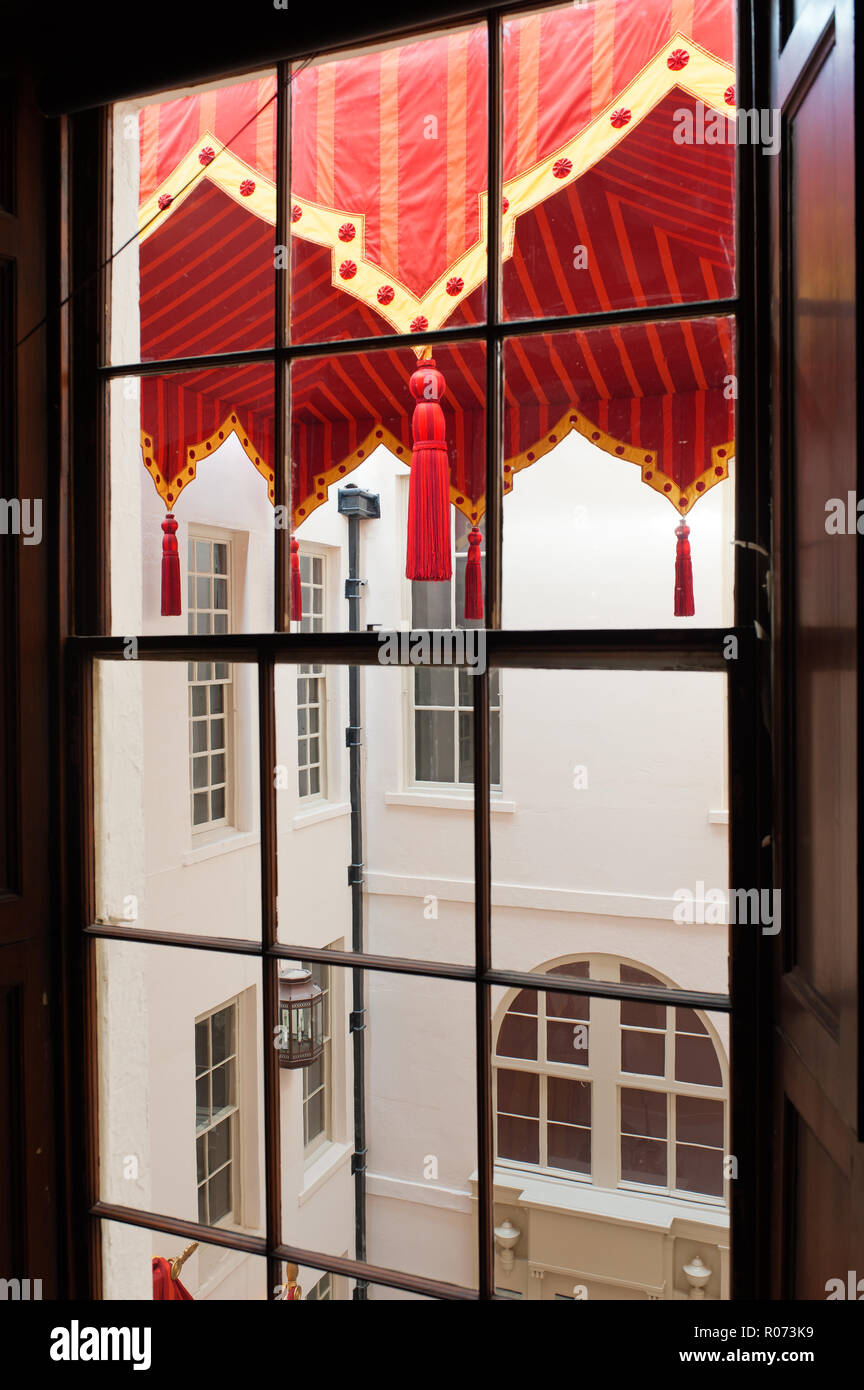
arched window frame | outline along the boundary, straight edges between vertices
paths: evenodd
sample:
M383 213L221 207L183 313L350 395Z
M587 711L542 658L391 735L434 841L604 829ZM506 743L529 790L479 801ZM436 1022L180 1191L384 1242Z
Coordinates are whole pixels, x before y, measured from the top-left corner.
M729 1152L728 1063L727 1051L712 1019L702 1011L667 1007L664 1030L622 1021L623 1000L560 994L557 999L570 1001L566 1024L587 1026L588 1062L564 1062L549 1057L549 1022L559 1033L562 1017L549 1010L546 990L537 990L537 1058L509 1057L498 1051L502 1026L517 998L528 991L512 989L501 997L493 1017L494 1122L495 1164L500 1168L544 1174L600 1189L725 1207L729 1196L726 1157ZM723 1103L723 1195L704 1193L678 1186L680 1145L676 1135L677 1097L706 1098ZM661 1093L665 1096L667 1171L666 1185L635 1181L622 1175L622 1093L629 1090ZM590 1172L584 1174L549 1163L549 1077L583 1081L590 1086ZM539 1163L499 1156L498 1079L502 1070L538 1075ZM619 984L622 969L641 972L643 983L653 982L672 988L681 987L657 970L633 959L601 953L582 953L545 962L536 974L589 972L592 980ZM703 1085L676 1078L676 1035L709 1037L720 1071L720 1085ZM631 1072L622 1070L621 1038L625 1032L663 1033L664 1040L664 1073ZM696 1035L676 1026L694 1012L706 1033ZM561 1041L556 1041L552 1051L561 1052Z

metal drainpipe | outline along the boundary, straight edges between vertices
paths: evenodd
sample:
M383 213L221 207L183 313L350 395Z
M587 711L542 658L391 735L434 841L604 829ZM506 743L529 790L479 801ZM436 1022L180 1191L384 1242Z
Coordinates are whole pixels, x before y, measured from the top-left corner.
M354 969L352 973L352 1006L349 1023L353 1044L354 1151L350 1162L355 1184L355 1258L366 1260L366 1178L365 1055L365 971ZM360 669L353 665L349 670L349 724L346 730L346 742L349 752L351 855L348 877L352 898L352 951L364 951L362 795L362 734ZM345 589L349 612L349 631L360 631L361 588L366 581L359 576L360 520L380 517L380 498L349 483L338 495L338 511L348 519L348 573ZM353 1294L354 1300L366 1301L368 1285L363 1281L357 1281Z

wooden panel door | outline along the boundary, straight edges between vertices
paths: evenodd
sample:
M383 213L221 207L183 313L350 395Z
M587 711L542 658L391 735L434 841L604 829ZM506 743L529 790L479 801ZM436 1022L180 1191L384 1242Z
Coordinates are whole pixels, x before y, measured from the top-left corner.
M29 1294L57 1297L56 1147L54 1140L55 1076L52 1020L58 1009L52 942L57 825L52 815L59 784L56 753L52 758L50 711L49 585L51 542L56 529L56 490L50 491L46 447L47 400L46 377L44 159L45 121L37 111L24 77L0 72L0 350L0 1280L30 1281ZM3 1285L10 1298L27 1292L27 1285Z
M775 1206L772 1223L772 1295L797 1299L826 1299L831 1279L844 1282L858 1264L864 1282L864 1180L859 853L861 568L856 499L863 494L858 437L858 317L856 276L854 0L774 0L771 105L783 111L782 150L773 171L773 380L776 760L775 866L784 901L776 974L775 1051Z

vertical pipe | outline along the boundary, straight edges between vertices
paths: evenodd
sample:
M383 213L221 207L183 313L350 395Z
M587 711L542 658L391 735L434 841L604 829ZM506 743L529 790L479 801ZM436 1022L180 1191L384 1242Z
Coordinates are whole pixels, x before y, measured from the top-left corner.
M352 1010L351 1025L353 1048L354 1152L352 1159L355 1187L355 1255L358 1260L366 1260L366 1179L365 1061L365 972L355 968L352 972ZM360 671L356 665L349 668L349 768L351 859L350 873L352 904L352 951L364 951L362 793ZM348 585L349 631L360 631L359 561L360 519L357 514L348 515ZM367 1283L357 1280L353 1294L354 1300L365 1301L367 1297Z

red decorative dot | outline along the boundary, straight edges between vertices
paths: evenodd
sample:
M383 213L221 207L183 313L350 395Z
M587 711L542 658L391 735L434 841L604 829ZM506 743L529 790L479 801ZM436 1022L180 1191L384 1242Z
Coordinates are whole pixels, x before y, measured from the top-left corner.
M446 288L448 295L454 297L460 294L464 287L464 280L460 277L456 276L451 278L447 281Z
M357 272L357 266L352 260L346 260L339 266L339 273L342 278L346 280L353 278Z
M269 475L269 481L272 482L274 481L274 476L271 472Z
M726 456L726 451L723 447L717 450L718 457L722 458Z
M553 443L557 442L557 435L552 433L549 437L549 442Z
M472 520L476 520L477 516L477 512L476 511L471 513L471 516Z
M689 504L688 499L683 494L679 499L679 506L686 508Z
M552 168L553 176L559 179L562 179L568 176L572 170L572 163L568 158L563 158L556 161Z
M206 442L206 448L208 451L211 450L212 446L210 442Z
M167 500L169 503L173 501L173 494L169 492L167 495Z
M218 435L218 436L220 440L224 438L224 434L221 430Z
M402 446L398 446L396 451L397 455L401 455L404 451Z
M380 438L379 439L383 437L383 431L379 429L380 430L376 430L376 438Z
M644 462L647 463L651 463L652 461L652 456L650 455L645 455L644 458Z
M599 431L594 431L591 436L593 440L598 440L601 436Z
M254 192L256 186L254 180L246 179L241 182L239 189L241 196L248 197Z
M616 446L615 453L618 455L622 455L624 451L624 446L618 445L620 446Z
M458 505L460 505L465 502L464 501L464 497L462 496L458 496L456 500Z
M247 447L249 442L248 438L244 438L243 441L243 447Z
M724 473L724 469L720 466L716 466L714 471L716 476L722 477Z
M644 476L646 480L651 480L653 477L653 471L649 470L645 472Z
M727 105L734 106L736 97L736 90L734 85L730 85L726 90L724 94L724 100Z
M664 485L664 492L668 493L669 492L671 491L671 487L672 487L671 483L667 483L665 484Z
M170 206L173 201L173 194L165 193L158 198L158 206L160 210L163 210Z
M145 448L148 448L147 449L151 448L151 441L150 439L145 437Z
M231 422L236 424L237 420L237 419L236 415L232 415L231 418Z
M426 317L421 314L413 319L410 325L410 332L422 332L428 328L428 321Z
M195 458L195 453L194 449L190 449L189 452L189 457L193 459Z
M702 481L698 481L696 484L696 491L701 492L705 487L705 483Z
M509 200L506 196L502 198L502 211L505 215L509 209L510 204Z
M364 454L364 450L360 449L359 449L355 452L357 452L357 457L361 459L363 458Z
M340 465L338 471L343 474L346 470L346 468L344 465Z
M254 461L256 466L261 464L260 463L260 457L256 456Z
M316 495L318 500L322 500L324 496L324 493L319 491Z
M152 459L150 458L146 458L145 460L145 464L148 468L152 466Z
M178 478L176 483L177 489L182 488L183 484L183 482L182 478Z
M571 415L569 418L569 422L572 424L576 424L578 419L577 415Z
M215 157L215 152L210 146L205 146L199 153L199 162L204 166L208 165Z
M504 464L504 472L509 474L512 470L510 465L509 465Z
M346 222L340 226L338 233L339 239L343 242L350 242L355 238L356 232L355 226L351 222Z
M302 209L298 204L294 204L292 208L292 222L298 222L301 218L303 214Z
M377 294L378 302L384 305L391 303L394 297L395 292L391 286L387 285L383 285L378 289Z
M611 124L616 128L622 128L630 122L631 118L631 111L626 108L618 108L611 114L610 119Z
M676 71L683 69L689 61L689 54L686 50L680 49L675 49L669 56L667 60L667 65L671 70Z
M528 452L527 457L528 461L534 461L535 456L533 452Z
M161 478L159 474L157 473L155 481L158 483L161 482Z

